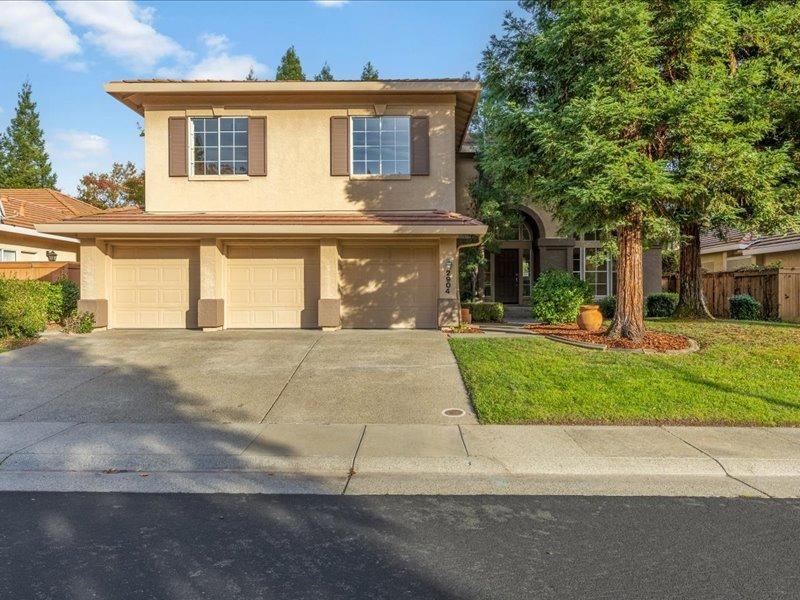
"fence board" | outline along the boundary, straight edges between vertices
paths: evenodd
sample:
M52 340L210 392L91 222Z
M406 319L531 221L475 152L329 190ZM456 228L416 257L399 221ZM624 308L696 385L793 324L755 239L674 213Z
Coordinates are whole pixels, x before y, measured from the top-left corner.
M40 262L0 262L0 277L54 282L65 276L77 284L80 284L80 267L78 262L58 262L42 261Z

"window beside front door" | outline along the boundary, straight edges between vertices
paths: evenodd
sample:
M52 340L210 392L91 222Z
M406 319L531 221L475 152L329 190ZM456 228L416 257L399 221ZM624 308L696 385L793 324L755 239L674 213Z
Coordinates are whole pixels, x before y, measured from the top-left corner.
M378 117L351 117L351 173L355 175L410 175L410 117L382 116Z
M218 117L214 118L190 118L189 140L190 172L193 175L248 175L248 119L244 117Z
M13 250L0 249L0 262L15 262L17 259L17 252Z

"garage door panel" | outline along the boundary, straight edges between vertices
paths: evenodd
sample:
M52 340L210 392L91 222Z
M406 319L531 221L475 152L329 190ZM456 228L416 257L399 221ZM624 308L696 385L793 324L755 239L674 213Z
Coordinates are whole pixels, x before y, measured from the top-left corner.
M342 323L345 328L435 328L437 324L436 300L437 292L436 262L437 250L434 246L344 244L340 252L340 290L342 297Z
M123 328L183 328L196 326L196 309L199 290L199 267L197 246L120 246L114 248L112 265L111 326Z
M236 246L228 250L228 326L234 328L289 328L317 326L317 304L319 297L319 247L261 246L246 247Z

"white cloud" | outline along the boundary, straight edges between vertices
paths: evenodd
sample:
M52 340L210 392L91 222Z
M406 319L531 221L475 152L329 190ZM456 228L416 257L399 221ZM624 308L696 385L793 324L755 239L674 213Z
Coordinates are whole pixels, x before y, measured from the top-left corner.
M191 55L173 39L158 32L152 25L154 9L141 7L129 0L114 1L58 0L57 7L71 23L89 29L83 36L87 41L99 47L112 56L128 64L134 69L147 70L166 58L174 58L180 60L189 60Z
M5 2L0 10L0 39L14 47L30 51L50 60L62 58L80 53L80 41L71 31L69 26L45 1L36 1L23 1Z
M47 149L54 157L82 163L92 163L98 158L103 157L109 153L109 143L106 138L89 132L74 130L58 130L47 144Z
M207 33L200 38L206 47L206 55L198 62L182 69L178 68L160 69L159 74L166 77L183 77L191 79L245 79L251 67L257 77L264 77L269 69L250 54L230 54L230 40L223 34Z
M317 5L328 8L338 8L343 6L349 2L349 0L313 0Z

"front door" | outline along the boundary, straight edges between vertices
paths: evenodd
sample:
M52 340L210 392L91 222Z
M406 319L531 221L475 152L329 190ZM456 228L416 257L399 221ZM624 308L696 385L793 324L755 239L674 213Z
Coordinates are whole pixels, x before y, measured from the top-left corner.
M499 302L508 303L519 303L519 249L502 249L499 253L495 255L495 300Z

